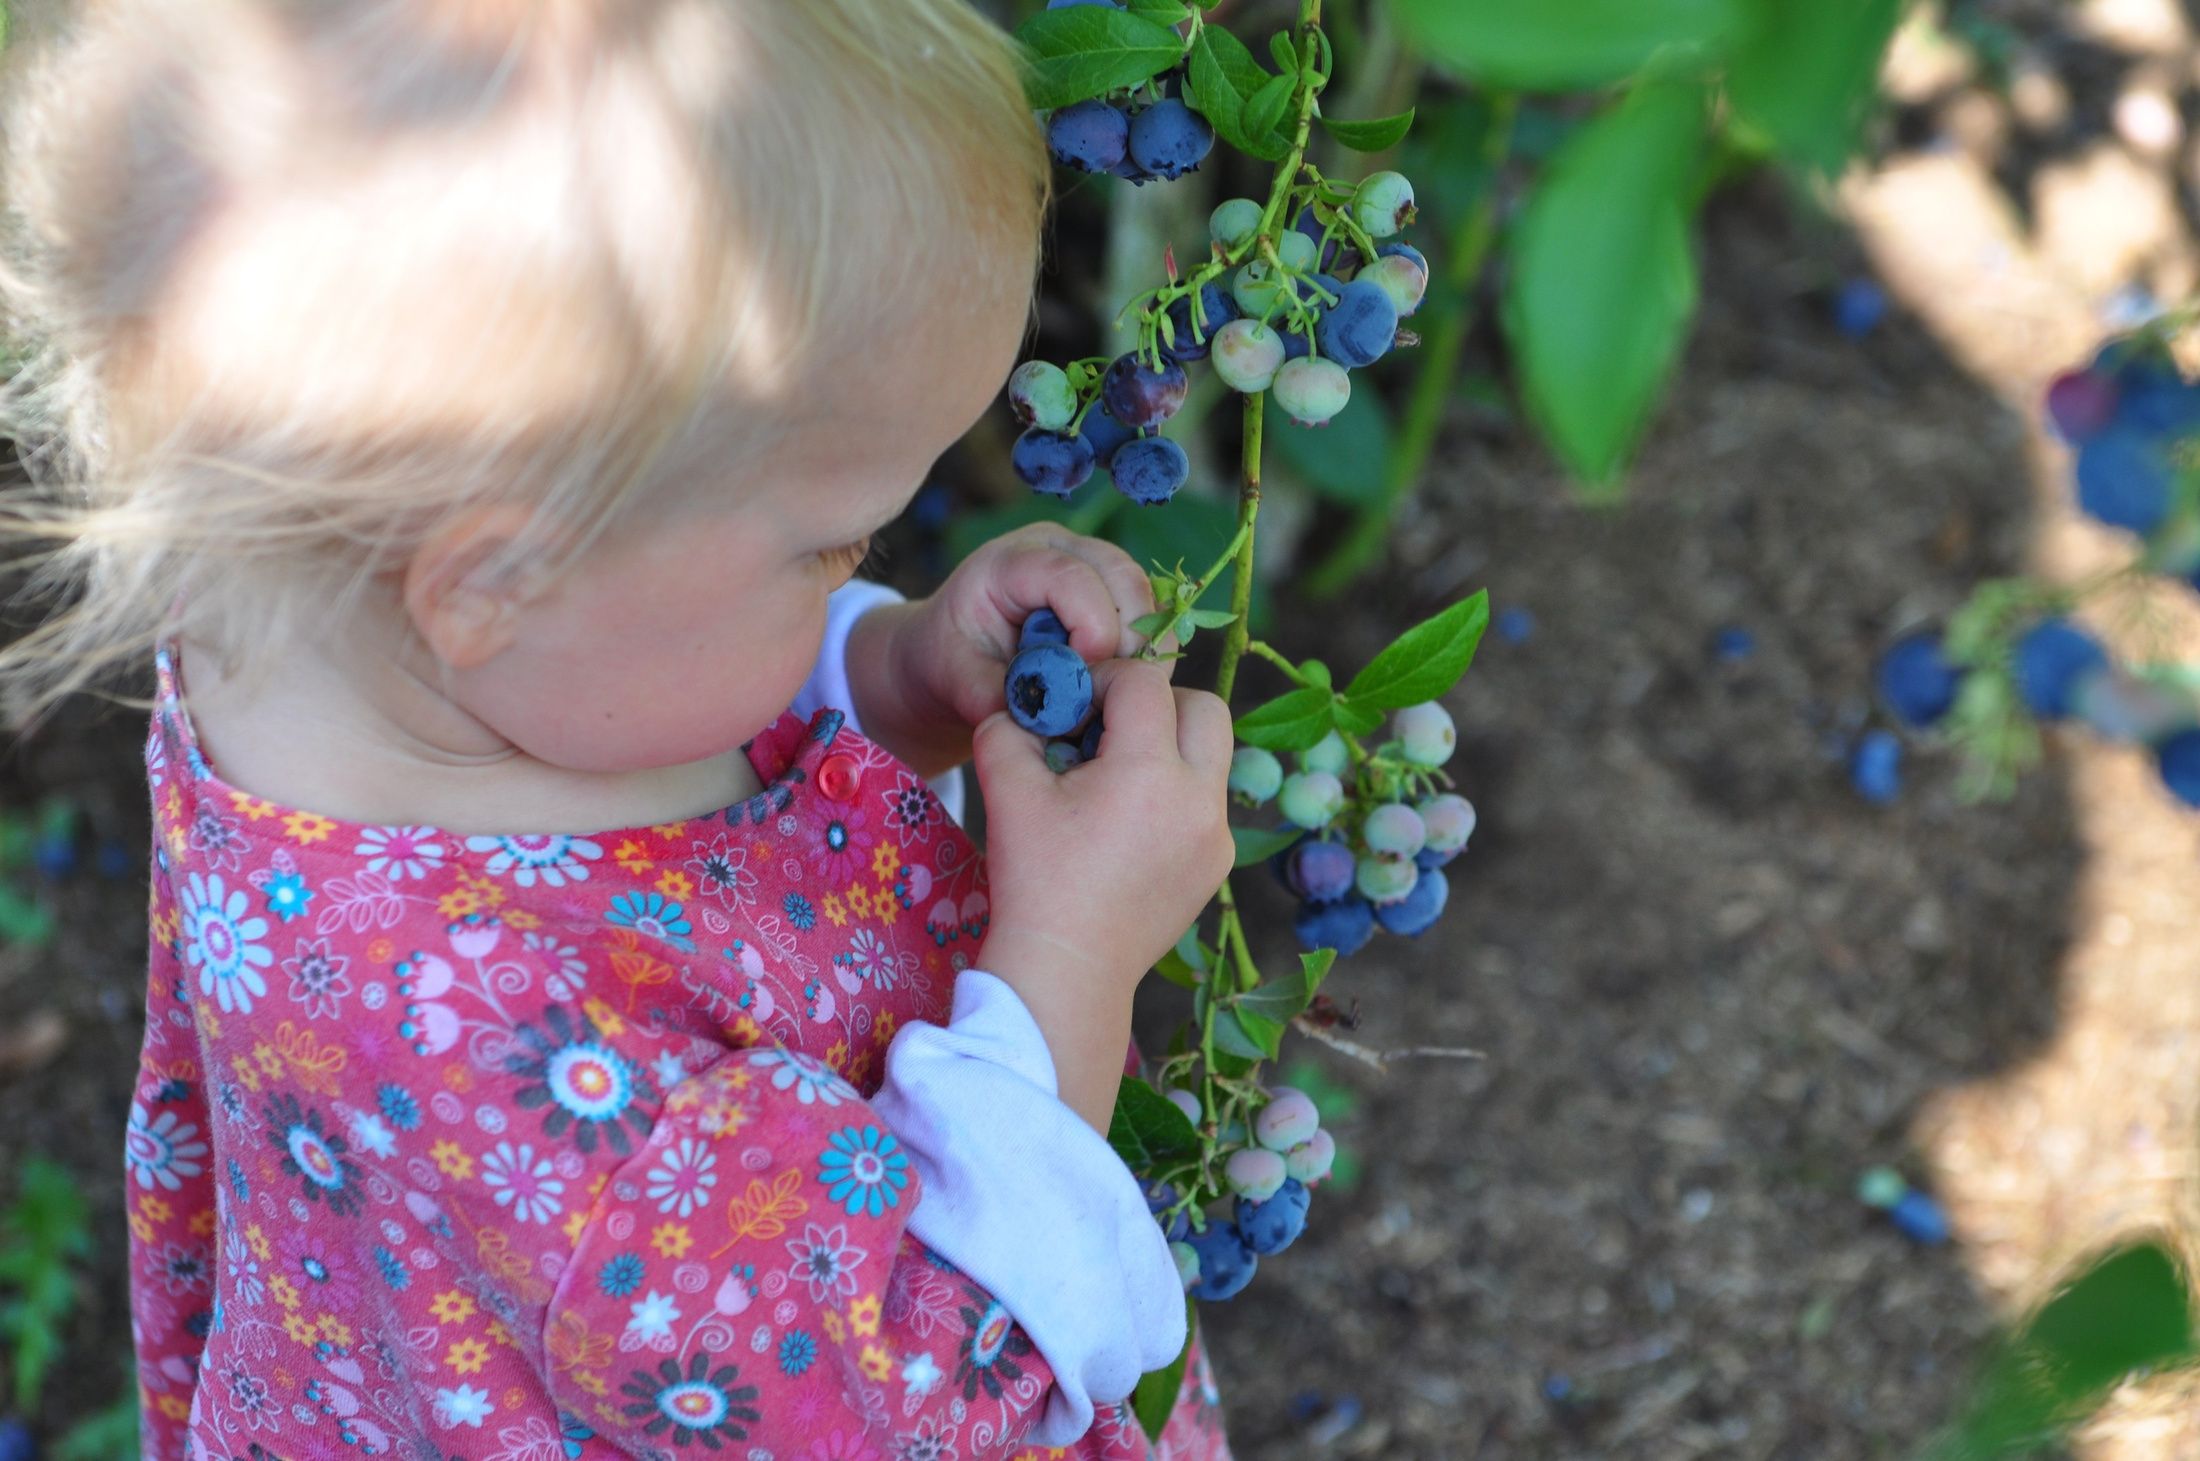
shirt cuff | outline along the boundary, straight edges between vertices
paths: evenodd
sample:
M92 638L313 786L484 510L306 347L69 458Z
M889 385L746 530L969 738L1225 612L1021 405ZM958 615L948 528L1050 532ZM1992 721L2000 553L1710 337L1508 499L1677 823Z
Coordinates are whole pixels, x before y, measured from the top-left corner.
M847 728L859 736L864 733L856 714L846 661L847 641L855 623L874 608L905 602L904 596L888 586L855 578L829 594L825 627L819 655L810 675L790 707L806 719L820 709L831 707L845 714ZM929 782L948 815L958 824L962 823L966 804L963 773L958 767Z
M1142 1374L1172 1363L1188 1337L1182 1282L1137 1181L1106 1141L1057 1098L1056 1071L1042 1033L1015 991L991 974L970 969L957 976L949 1027L914 1022L896 1035L888 1053L885 1083L870 1104L908 1151L923 1185L908 1231L1002 1302L1049 1363L1056 1383L1028 1442L1040 1446L1068 1446L1090 1429L1096 1405L1127 1399Z

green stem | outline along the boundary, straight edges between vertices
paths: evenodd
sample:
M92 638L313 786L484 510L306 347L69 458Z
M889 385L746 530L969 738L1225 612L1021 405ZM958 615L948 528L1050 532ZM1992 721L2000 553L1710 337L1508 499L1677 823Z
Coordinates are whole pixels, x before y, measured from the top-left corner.
M1495 238L1498 172L1510 147L1518 97L1504 91L1491 96L1492 115L1484 159L1489 180L1474 206L1463 216L1449 244L1450 255L1445 280L1458 306L1441 318L1423 350L1421 366L1397 442L1388 459L1381 498L1362 508L1338 545L1306 581L1306 589L1317 598L1333 596L1354 581L1383 549L1399 502L1423 474L1443 420L1473 320L1472 289L1481 274Z
M1224 650L1217 672L1215 693L1227 703L1233 694L1238 667L1250 641L1250 605L1254 567L1255 530L1260 503L1265 394L1257 391L1244 397L1242 469L1239 491L1237 558L1230 605L1236 617L1228 627Z
M1248 652L1271 663L1296 684L1304 688L1315 683L1290 658L1262 640L1249 640L1246 648Z

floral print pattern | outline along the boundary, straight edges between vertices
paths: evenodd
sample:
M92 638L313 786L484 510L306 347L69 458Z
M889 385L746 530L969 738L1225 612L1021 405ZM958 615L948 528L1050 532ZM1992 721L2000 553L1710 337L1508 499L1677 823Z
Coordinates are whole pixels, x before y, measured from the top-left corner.
M1037 1461L1224 1461L1228 1453L1204 1359L1197 1357L1159 1444L1113 1406L1074 1447L1046 1452L1022 1440L1043 1410L1052 1372L1005 1306L905 1233L923 1193L908 1153L868 1109L894 1032L912 1020L941 1021L988 919L983 863L923 782L827 713L784 717L747 749L766 792L712 818L584 836L460 837L428 826L352 826L227 788L198 751L165 653L147 761L157 820L146 1043L125 1139L144 1454L152 1461L360 1454L494 1457L497 1461L771 1455L781 1461ZM828 754L859 774L817 777Z

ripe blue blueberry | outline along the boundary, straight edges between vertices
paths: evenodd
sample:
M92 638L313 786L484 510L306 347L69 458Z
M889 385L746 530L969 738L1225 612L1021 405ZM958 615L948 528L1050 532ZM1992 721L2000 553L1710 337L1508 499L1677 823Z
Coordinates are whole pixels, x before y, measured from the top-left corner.
M1417 811L1401 803L1386 803L1372 810L1362 823L1362 839L1371 852L1387 856L1411 858L1421 850L1427 839L1427 827Z
M2015 646L2015 680L2023 700L2035 715L2045 718L2059 718L2071 714L2073 690L2082 679L2107 667L2107 652L2097 640L2065 619L2049 618L2032 627Z
M1291 1149L1286 1155L1286 1171L1291 1179L1311 1186L1326 1178L1330 1173L1336 1153L1334 1138L1325 1130L1318 1130L1304 1143Z
M1239 1199L1235 1206L1235 1224L1247 1245L1256 1255L1267 1256L1283 1251L1304 1231L1311 1197L1303 1183L1287 1178L1273 1196L1265 1200Z
M1207 120L1178 99L1168 98L1149 105L1130 119L1129 150L1131 159L1154 176L1171 180L1198 168L1212 149L1215 133Z
M1387 255L1379 258L1361 270L1354 281L1368 283L1381 290L1390 301L1400 319L1411 315L1418 310L1426 295L1428 276L1424 266L1402 255Z
M1943 718L1954 705L1959 686L1959 673L1944 655L1940 634L1922 631L1905 636L1891 644L1880 657L1876 677L1879 693L1891 712L1908 725L1926 727Z
M1279 809L1288 822L1308 830L1321 830L1343 809L1345 798L1343 786L1335 774L1324 771L1301 771L1286 778L1280 790Z
M1298 754L1298 764L1303 771L1324 771L1341 776L1350 764L1350 752L1347 743L1339 732L1332 730L1313 746Z
M1170 500L1188 478L1190 467L1188 456L1177 442L1157 436L1126 443L1116 452L1110 468L1114 484L1125 496L1144 505L1160 505Z
M1178 1204L1181 1194L1174 1185L1166 1182L1148 1183L1144 1188L1144 1196L1150 1213L1158 1217ZM1171 1242L1185 1239L1191 1230L1187 1213L1179 1212L1164 1225L1164 1234Z
M1343 286L1336 303L1322 317L1315 336L1324 354L1346 369L1361 368L1374 363L1391 349L1398 328L1398 309L1386 292L1371 281L1357 279Z
M1107 412L1102 404L1096 402L1086 412L1078 435L1091 448L1096 466L1111 467L1115 455L1122 445L1138 438L1138 433L1117 420Z
M1412 858L1370 854L1361 856L1356 862L1355 885L1358 892L1371 903L1378 905L1402 900L1410 893L1421 873Z
M1712 640L1712 656L1723 664L1738 664L1752 658L1756 649L1756 641L1752 631L1740 626L1726 626L1717 631Z
M1405 177L1396 172L1386 171L1372 174L1361 182L1351 205L1355 221L1370 238L1379 240L1393 237L1414 218L1416 212L1413 187Z
M1211 241L1233 250L1257 234L1264 212L1262 205L1250 198L1231 198L1218 205L1210 214L1209 227Z
M1186 363L1207 358L1215 336L1223 327L1239 317L1235 302L1220 284L1209 281L1196 293L1203 314L1195 320L1193 308L1193 296L1187 295L1173 302L1165 311L1171 327L1171 342L1163 345L1164 353L1174 360Z
M1012 447L1011 464L1015 474L1035 491L1067 499L1091 476L1095 459L1091 444L1081 437L1033 426L1021 433Z
M1294 916L1294 931L1302 947L1309 952L1323 947L1335 949L1340 956L1348 956L1361 950L1371 938L1375 927L1372 907L1363 898L1352 896L1329 902L1304 902Z
M2143 433L2178 436L2200 426L2200 389L2184 379L2174 359L2159 343L2146 339L2131 337L2110 341L2096 355L2090 369L2112 376L2117 390L2117 423Z
M1333 360L1310 358L1290 359L1277 373L1271 390L1277 403L1299 426L1317 426L1325 424L1345 408L1351 397L1350 379L1345 369Z
M1852 787L1866 800L1879 805L1891 804L1900 797L1902 742L1892 731L1874 729L1863 733L1851 753L1849 769Z
M1188 1291L1194 1299L1210 1302L1227 1300L1237 1295L1251 1282L1259 1261L1232 1223L1210 1222L1204 1231L1193 1235L1188 1241L1198 1259L1199 1279Z
M1034 734L1050 738L1072 735L1083 726L1092 711L1093 687L1090 672L1081 657L1066 645L1042 644L1018 651L1007 672L1006 697L1008 710L1016 723Z
M1373 912L1379 925L1393 934L1418 936L1434 925L1441 917L1448 899L1448 880L1444 872L1436 868L1417 869L1417 880L1404 898L1395 903L1377 903Z
M1069 644L1071 635L1052 608L1042 607L1028 616L1020 627L1018 649L1028 648L1036 644Z
M1135 186L1142 186L1147 182L1155 180L1155 174L1146 169L1127 153L1125 158L1113 168L1109 169L1110 175L1130 182Z
M2147 431L2120 423L2090 439L2079 448L2076 470L2078 504L2085 513L2108 525L2147 535L2160 525L2171 508L2176 469L2162 441Z
M1403 257L1410 260L1426 274L1429 269L1428 259L1418 248L1402 241L1395 240L1378 245L1377 258Z
M2179 732L2162 741L2156 750L2159 773L2166 786L2179 800L2191 806L2200 807L2200 729L2188 729Z
M1103 718L1096 714L1086 726L1079 740L1079 748L1083 760L1088 762L1097 758L1099 754L1100 745L1104 732Z
M1449 761L1456 747L1456 728L1450 713L1438 702L1426 702L1400 710L1395 720L1404 758L1413 765L1427 769L1439 767Z
M0 1418L0 1461L37 1461L38 1451L37 1442L26 1424L15 1417Z
M1456 794L1446 793L1425 800L1417 806L1427 832L1424 854L1434 853L1447 860L1465 848L1477 825L1477 813L1470 801Z
M1244 804L1257 807L1272 799L1281 788L1284 772L1280 760L1272 753L1260 747L1239 747L1233 754L1227 786Z
M1317 209L1310 205L1301 209L1294 222L1293 229L1317 245L1322 245L1325 235L1325 226ZM1333 266L1342 251L1342 246L1332 239L1322 251L1319 266L1325 269Z
M1046 743L1043 754L1048 769L1058 775L1063 774L1082 763L1083 758L1075 741L1067 740L1054 740Z
M1010 378L1008 390L1009 399L1018 420L1027 426L1035 425L1052 432L1063 432L1074 418L1079 401L1066 373L1050 362L1033 360L1020 364Z
M1112 362L1103 376L1100 401L1110 415L1125 426L1147 431L1161 425L1182 407L1188 388L1188 377L1182 365L1164 357L1158 369L1149 367L1136 353L1122 355Z
M1871 334L1884 320L1889 310L1889 302L1885 290L1874 281L1865 277L1846 281L1837 292L1833 304L1834 323L1839 332L1850 339L1861 339Z
M1344 898L1352 889L1356 870L1355 857L1343 843L1308 839L1296 845L1288 855L1286 884L1309 902L1324 903Z
M1254 1135L1259 1144L1270 1151L1284 1153L1310 1139L1320 1125L1318 1111L1312 1099L1303 1092L1291 1087L1276 1087L1254 1121Z
M2082 444L2108 428L2116 418L2119 404L2119 390L2113 377L2105 371L2086 369L2064 373L2051 383L2046 394L2046 408L2055 428L2067 443Z
M1224 1172L1226 1184L1233 1193L1259 1201L1273 1195L1287 1178L1282 1154L1259 1147L1251 1147L1232 1152L1225 1165Z
M1277 331L1257 320L1237 319L1221 327L1212 341L1211 352L1215 372L1225 385L1235 391L1246 394L1267 390L1287 357L1285 340Z
M1129 145L1132 123L1121 110L1100 100L1088 100L1054 111L1047 124L1047 140L1051 154L1061 163L1089 173L1108 173L1124 163Z
M1925 1192L1913 1188L1906 1191L1888 1211L1889 1219L1904 1236L1921 1245L1938 1246L1948 1242L1950 1230L1945 1213L1935 1199Z
M1499 611L1493 621L1493 627L1501 640L1508 644L1517 645L1523 644L1533 637L1535 626L1535 619L1531 610L1517 606L1509 606Z

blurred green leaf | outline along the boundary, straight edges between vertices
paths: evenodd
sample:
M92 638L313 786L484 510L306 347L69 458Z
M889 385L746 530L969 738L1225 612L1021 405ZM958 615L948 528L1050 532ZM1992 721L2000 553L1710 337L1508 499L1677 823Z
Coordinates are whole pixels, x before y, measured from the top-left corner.
M1698 302L1698 277L1691 236L1693 168L1702 147L1705 96L1698 86L1661 84L1642 86L1581 131L1555 159L1515 228L1504 318L1525 400L1561 461L1592 488L1613 489L1679 356Z
M1320 117L1322 126L1339 144L1349 149L1365 153L1378 153L1398 144L1411 130L1415 117L1413 108L1403 113L1384 118L1355 121Z
M1528 90L1563 91L1597 88L1633 74L1655 61L1664 75L1714 62L1747 31L1748 14L1741 0L1464 0L1390 0L1406 37L1429 57L1486 85ZM1792 0L1798 4L1816 4L1820 0Z
M1273 79L1241 41L1220 26L1203 26L1190 51L1185 81L1189 103L1207 117L1222 141L1261 160L1278 161L1288 153L1288 144L1272 132L1250 132L1243 116L1248 103Z
M1258 828L1232 827L1232 834L1237 848L1234 868L1243 868L1263 862L1294 844L1302 834L1297 828Z
M1138 84L1175 64L1183 53L1183 39L1168 26L1136 14L1104 6L1085 5L1034 14L1015 30L1027 53L1026 94L1033 109L1051 110Z
M1200 1136L1186 1115L1151 1085L1135 1077L1125 1077L1120 1085L1116 1104L1112 1113L1108 1138L1111 1146L1134 1171L1147 1171L1172 1159L1198 1153Z
M1264 439L1294 476L1325 498L1356 507L1383 500L1385 467L1391 447L1392 427L1388 409L1378 391L1364 387L1354 391L1345 408L1321 428L1296 425L1270 399L1265 412Z
M139 1407L134 1384L129 1392L106 1408L79 1421L56 1441L50 1453L54 1461L139 1461Z
M1234 728L1238 741L1273 751L1296 751L1308 749L1320 741L1334 725L1334 694L1319 688L1302 688L1285 693L1237 717Z
M1481 591L1403 632L1352 680L1343 693L1355 707L1369 711L1392 710L1433 700L1448 692L1467 671L1488 622L1488 592Z
M1767 3L1759 28L1737 50L1728 73L1728 96L1739 118L1762 130L1789 161L1829 175L1846 162L1877 88L1880 63L1902 12L1904 0L1812 0L1808 3Z
M1132 505L1110 516L1106 535L1126 550L1143 568L1158 564L1169 570L1181 563L1194 572L1204 571L1230 542L1236 531L1235 505L1212 498L1183 493L1164 506L1146 507ZM1122 502L1127 502L1104 480L1096 477L1095 488Z
M2048 1443L2090 1411L2112 1386L2134 1371L2192 1361L2196 1352L2188 1281L2177 1259L2163 1244L2149 1240L2121 1246L2098 1258L1997 1350L1963 1419L1927 1452L1934 1461L1982 1461L2030 1452Z
M31 1412L62 1346L61 1327L75 1303L76 1279L72 1265L90 1253L88 1211L70 1171L49 1160L34 1157L22 1165L19 1196L0 1217L0 1340L12 1355L14 1411Z

